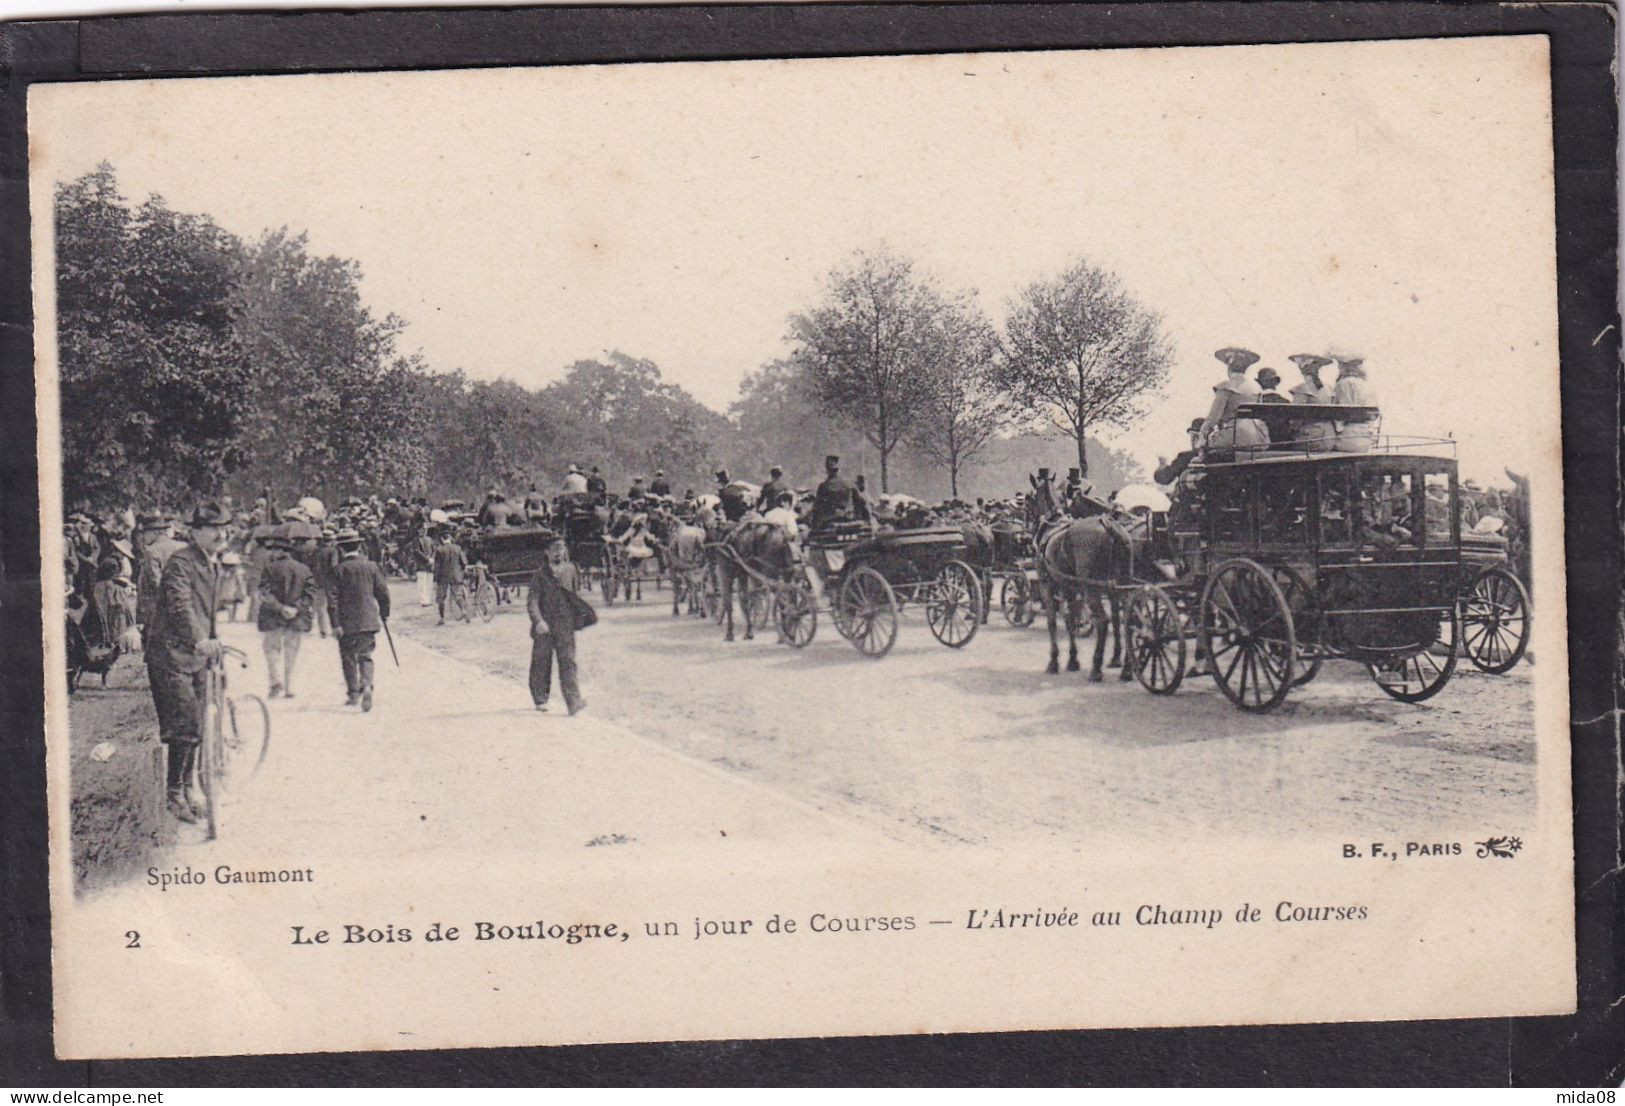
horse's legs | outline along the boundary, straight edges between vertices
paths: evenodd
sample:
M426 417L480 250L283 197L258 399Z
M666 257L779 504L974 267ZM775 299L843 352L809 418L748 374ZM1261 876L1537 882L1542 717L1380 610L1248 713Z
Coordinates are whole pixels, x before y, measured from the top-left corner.
M1092 665L1089 676L1090 682L1099 682L1103 679L1102 669L1107 637L1109 630L1106 603L1100 591L1090 588L1087 597L1090 614L1095 623L1095 647Z
M1074 590L1069 590L1066 599L1066 624L1069 642L1069 655L1067 671L1075 672L1080 670L1076 640L1078 624L1080 620L1082 597Z
M1111 605L1112 632L1114 641L1112 666L1120 667L1119 681L1128 682L1134 678L1133 669L1122 649L1122 620L1121 606L1115 593L1108 597Z
M720 576L721 602L723 607L726 630L724 639L725 643L734 641L733 605L732 601L734 578L731 570L726 564L718 564L717 569Z
M1049 661L1046 670L1046 674L1059 674L1059 656L1056 619L1056 610L1057 598L1054 587L1041 572L1039 579L1039 588L1044 604L1050 643Z

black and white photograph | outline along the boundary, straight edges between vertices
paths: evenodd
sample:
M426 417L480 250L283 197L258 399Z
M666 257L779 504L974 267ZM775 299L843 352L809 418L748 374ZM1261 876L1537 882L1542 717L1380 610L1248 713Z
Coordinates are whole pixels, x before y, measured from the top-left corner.
M1551 124L1544 37L127 81L34 87L30 102L59 1053L78 1057L1563 1013L1574 1008L1567 678ZM162 988L187 1012L132 1029L117 1006Z

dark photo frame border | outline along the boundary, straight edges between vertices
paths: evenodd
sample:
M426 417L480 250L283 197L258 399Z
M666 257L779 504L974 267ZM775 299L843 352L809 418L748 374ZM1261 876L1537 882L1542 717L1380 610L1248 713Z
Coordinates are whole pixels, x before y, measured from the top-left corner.
M0 258L0 553L0 1056L0 1083L16 1086L429 1085L1275 1085L1618 1086L1625 1072L1625 905L1621 881L1621 576L1617 114L1613 9L1598 3L1520 4L1326 3L900 4L619 7L160 15L0 24ZM26 94L33 83L131 78L1146 46L1280 43L1538 33L1551 38L1571 698L1579 1012L1565 1017L1317 1025L845 1038L61 1063L52 1054L38 504L26 130Z

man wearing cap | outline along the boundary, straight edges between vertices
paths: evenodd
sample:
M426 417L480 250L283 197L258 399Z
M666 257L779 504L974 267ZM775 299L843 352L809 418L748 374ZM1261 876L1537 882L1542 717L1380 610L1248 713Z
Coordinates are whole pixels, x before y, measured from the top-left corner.
M607 482L600 472L599 466L591 466L590 473L586 479L586 491L595 501L607 496Z
M286 532L278 528L262 540L269 556L261 572L258 585L256 625L261 634L269 681L268 697L294 697L292 679L303 638L312 628L316 591L312 569L291 556Z
M143 645L145 649L150 625L155 615L160 582L165 565L172 554L184 546L173 537L170 520L158 513L141 515L137 522L136 541L139 561L136 582L137 601L136 620L141 629Z
M1334 404L1341 406L1377 406L1376 394L1370 388L1363 365L1363 358L1357 357L1335 358L1339 373L1334 395ZM1340 452L1369 452L1374 442L1372 424L1367 421L1341 421L1336 424L1335 449Z
M671 486L663 470L657 469L649 486L649 494L656 496L669 498L672 494Z
M1334 389L1322 383L1320 374L1324 366L1332 363L1332 358L1307 354L1297 354L1290 357L1302 374L1304 380L1290 390L1291 400L1296 405L1331 405L1334 401ZM1321 452L1331 450L1335 439L1335 429L1330 421L1315 421L1297 424L1296 433L1297 442L1310 452Z
M186 791L196 763L209 664L221 655L221 645L214 633L220 582L219 559L225 547L230 517L217 502L200 505L191 516L189 543L169 554L162 571L145 656L162 741L168 748L166 788L168 811L180 821L197 822L198 812Z
M386 581L380 568L362 554L360 535L347 528L334 535L341 556L333 575L330 612L337 635L342 668L347 690L346 705L354 705L359 701L364 711L370 711L373 703L374 653L376 635L390 614L390 597Z
M528 585L527 609L531 624L532 651L528 677L529 687L536 710L547 711L551 690L552 669L556 660L561 688L569 715L574 715L586 706L578 686L575 643L575 631L593 624L597 617L590 605L578 596L579 582L576 567L569 561L567 546L561 537L549 542L546 559L531 576Z
M770 467L770 478L762 487L758 501L758 509L765 514L777 506L778 498L781 494L790 490L783 476L782 466L774 465Z
M441 530L433 555L433 575L435 587L435 600L438 610L438 625L444 624L446 601L452 589L464 580L467 564L466 553L455 540L452 528L448 525Z
M870 513L866 502L856 486L839 475L840 458L836 455L830 455L825 458L826 479L818 485L814 495L814 502L808 521L809 530L815 533L841 521L859 520L870 521Z
M1202 432L1206 448L1235 452L1244 459L1270 443L1267 428L1260 420L1235 418L1236 409L1244 404L1256 402L1260 390L1257 384L1246 376L1247 369L1259 360L1259 355L1249 350L1233 347L1216 350L1215 357L1227 366L1227 379L1214 387L1214 398Z

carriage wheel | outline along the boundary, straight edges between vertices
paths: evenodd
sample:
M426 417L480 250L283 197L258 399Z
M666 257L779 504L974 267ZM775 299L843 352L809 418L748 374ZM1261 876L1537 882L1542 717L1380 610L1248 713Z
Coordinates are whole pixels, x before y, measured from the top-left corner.
M481 583L476 590L474 598L476 608L483 622L489 622L495 617L499 597L495 586L488 580Z
M1035 615L1033 607L1033 591L1023 571L1002 577L1000 588L1000 599L1001 609L1008 623L1014 627L1021 628L1028 626L1033 622Z
M1178 689L1184 676L1187 650L1183 617L1167 591L1158 585L1146 585L1133 593L1125 619L1124 631L1129 647L1128 662L1139 681L1151 694L1168 695Z
M1502 674L1514 667L1526 652L1532 630L1529 595L1521 580L1504 566L1495 565L1481 570L1463 598L1462 627L1462 648L1475 667L1492 674Z
M1298 687L1309 683L1320 671L1323 660L1322 652L1326 627L1318 600L1302 575L1290 566L1280 565L1273 568L1274 579L1285 597L1292 614L1297 647L1295 668L1298 673L1291 686Z
M1282 590L1267 570L1251 560L1238 558L1222 562L1208 579L1200 600L1201 639L1217 685L1235 705L1250 712L1265 712L1278 706L1294 683L1296 648L1292 614Z
M700 583L700 597L702 610L706 617L719 625L724 619L725 613L722 603L722 592L719 577L719 567L711 566L704 570Z
M781 591L778 596L778 622L780 630L789 644L797 648L803 648L812 641L816 633L817 623L817 608L810 588L803 586L791 586Z
M973 638L980 623L983 606L983 589L974 571L961 561L951 560L945 564L928 593L926 612L928 624L939 642L951 648L961 648Z
M842 586L837 602L838 626L844 623L843 633L866 657L877 658L884 656L895 642L898 622L898 609L895 593L883 576L873 568L861 566L848 575Z
M1406 656L1383 662L1367 664L1369 674L1382 690L1394 699L1409 703L1418 703L1430 698L1445 686L1454 672L1460 651L1459 612L1451 610L1440 625L1439 641ZM1445 644L1448 651L1442 663L1433 653L1434 644Z
M764 628L772 621L773 611L773 595L767 586L752 577L746 577L743 584L742 606L751 632L760 627Z

